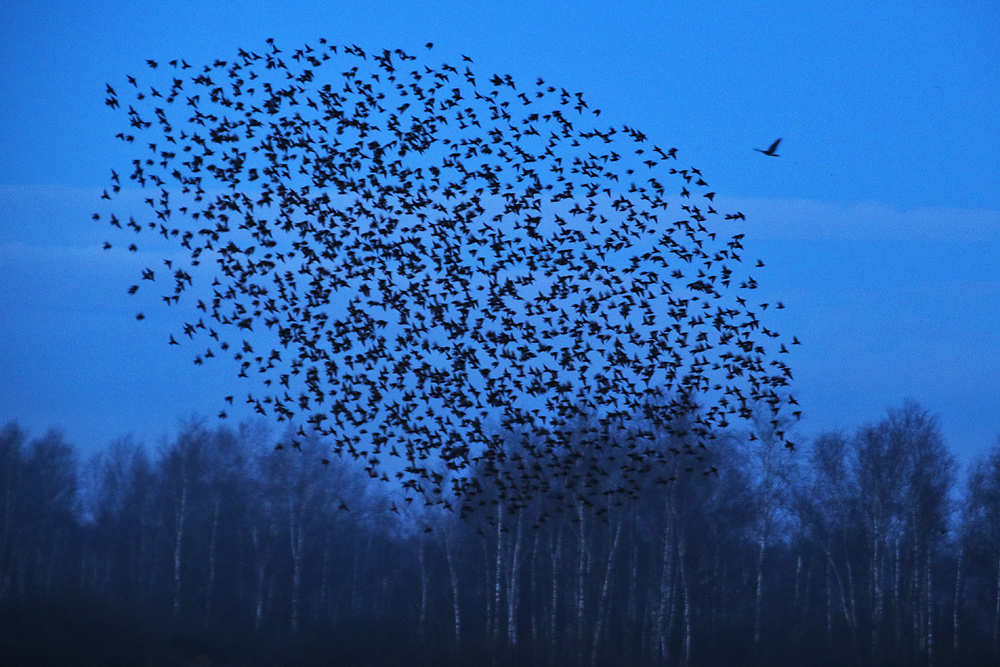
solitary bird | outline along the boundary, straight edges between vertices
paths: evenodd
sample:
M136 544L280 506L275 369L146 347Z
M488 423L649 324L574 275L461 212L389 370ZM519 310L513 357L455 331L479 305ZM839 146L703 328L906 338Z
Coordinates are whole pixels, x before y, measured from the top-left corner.
M779 138L773 142L767 150L756 148L754 150L762 153L762 154L774 157L778 157L778 154L775 152L777 148L782 140L782 138Z

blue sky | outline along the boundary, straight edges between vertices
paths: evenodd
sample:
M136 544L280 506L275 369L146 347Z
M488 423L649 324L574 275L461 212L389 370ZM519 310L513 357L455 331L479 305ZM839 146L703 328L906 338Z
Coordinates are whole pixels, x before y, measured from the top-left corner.
M791 360L804 415L799 430L807 436L835 427L851 430L911 397L939 416L947 442L963 461L993 445L1000 430L1000 131L1000 8L987 1L794 3L790 2L337 2L263 3L243 2L84 3L11 0L0 11L0 209L0 421L16 419L36 433L55 426L87 452L129 432L152 445L192 414L215 415L221 384L232 382L226 366L193 367L189 351L166 346L167 313L151 311L141 324L126 291L144 260L100 251L110 230L90 219L113 168L129 157L113 138L123 118L104 106L104 86L145 70L144 59L200 61L234 57L237 48L260 49L269 36L287 50L316 41L423 52L423 43L434 42L433 56L451 64L471 55L477 72L545 80L583 94L608 124L637 126L658 144L678 147L681 161L700 168L724 205L747 213L747 254L764 258L761 299L782 299L788 307L771 321L776 329L804 340ZM778 160L755 152L783 136Z

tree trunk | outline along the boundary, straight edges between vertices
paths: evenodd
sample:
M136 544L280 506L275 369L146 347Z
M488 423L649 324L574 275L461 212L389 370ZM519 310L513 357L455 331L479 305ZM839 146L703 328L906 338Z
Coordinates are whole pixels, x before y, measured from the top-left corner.
M253 604L254 628L260 631L264 619L267 583L267 571L270 559L273 552L273 539L276 529L277 517L272 515L266 537L259 526L253 526L250 530L250 539L253 546L253 563L254 581Z
M175 508L175 524L173 558L173 596L172 607L174 616L179 616L180 612L182 580L182 548L187 511L187 498L188 490L187 477L181 469L181 493Z
M329 580L330 540L329 531L324 531L323 542L322 560L321 564L318 603L320 614L326 615L332 622L335 618L335 611L330 603L329 586Z
M857 627L856 600L854 589L853 573L849 558L845 557L844 561L848 579L846 586L833 558L831 545L828 541L821 544L826 556L828 571L828 601L830 597L829 572L833 574L839 593L841 611L849 630L854 651L860 661L860 645ZM828 602L828 636L832 642L832 616Z
M539 548L539 531L536 524L533 534L531 553L529 559L529 570L530 574L529 583L529 601L531 640L533 647L539 646L540 631L539 614L541 611L540 586L538 581L539 569L537 564Z
M292 565L290 624L291 633L295 634L300 630L300 603L303 560L304 534L302 523L302 499L297 500L290 495L288 501L290 550Z
M480 531L483 554L483 563L485 615L485 634L490 643L495 643L494 630L497 624L496 617L498 612L494 600L500 593L493 588L500 585L495 579L496 563L492 558L486 531Z
M499 621L501 610L502 582L503 584L502 571L503 547L503 528L499 511L496 526L496 544L494 570L494 598L493 602L494 618L492 638L495 646L499 639Z
M560 587L560 576L562 569L563 527L561 521L556 531L554 546L550 542L551 576L551 589L549 619L550 663L555 663L558 644L558 614Z
M427 568L425 549L426 547L426 541L421 534L418 546L418 559L420 571L421 593L418 621L418 635L421 643L424 643L426 639L426 623L428 606L429 588L429 576Z
M925 608L926 646L926 663L928 666L933 665L934 659L934 633L933 610L933 581L932 568L933 550L929 543L926 549L925 574L924 578L925 582L925 596L924 594Z
M871 614L871 633L870 640L872 655L877 665L879 661L881 644L881 627L883 619L883 586L882 559L883 549L882 541L883 537L881 523L877 516L874 525L869 578L870 580L872 605Z
M507 637L508 645L512 647L516 646L518 642L517 623L517 609L519 594L518 577L520 566L522 546L522 527L523 513L518 512L513 538L514 542L509 563L506 587L507 613Z
M902 600L902 559L900 541L896 539L894 553L894 566L895 570L893 580L893 601L895 642L897 647L903 646L903 622L904 618Z
M454 551L454 546L452 533L450 529L444 532L445 552L451 587L454 625L454 629L455 647L461 646L461 622L458 573Z
M213 515L210 535L208 559L208 571L206 587L206 593L204 625L207 627L210 621L212 610L212 605L216 580L216 552L218 528L221 503L221 497L217 495L215 499Z
M682 531L679 531L678 548L678 562L683 601L684 644L683 642L684 654L683 663L685 667L689 667L691 663L692 631L690 588L688 580L686 562L686 537Z
M759 662L761 654L762 642L762 603L763 581L763 567L765 547L765 536L763 530L758 539L758 544L756 564L756 577L754 623L754 648L755 662Z
M996 581L996 593L994 614L993 637L993 650L995 656L1000 657L1000 550L998 550Z
M659 656L661 660L668 661L670 650L671 629L673 625L674 592L675 588L673 580L675 542L673 532L673 524L672 513L668 512L664 519L663 544L659 596L656 617L656 629L658 640Z
M960 621L961 605L963 590L963 583L962 579L964 560L964 541L960 545L956 566L956 577L954 598L953 605L953 661L957 661L960 647Z
M575 613L576 617L575 632L575 640L578 651L582 650L585 633L585 612L586 584L589 567L587 556L587 539L585 533L585 517L582 503L577 503L577 519L579 523L579 530L577 556L577 574L575 602L576 606ZM583 656L578 654L578 658L582 661Z
M600 645L600 641L607 612L607 607L611 584L611 578L615 555L618 547L622 524L620 519L617 523L612 543L609 549L600 595L598 597L595 618L594 636L592 645L590 661L591 667L597 667L598 652Z
M796 564L794 579L794 586L793 601L792 605L793 615L796 620L796 629L798 626L798 620L800 616L801 592L801 576L803 565L803 558L801 552L801 545L797 545Z
M826 563L826 620L827 638L828 642L832 644L833 638L832 628L833 618L832 591L832 579L831 574L832 566L828 559Z

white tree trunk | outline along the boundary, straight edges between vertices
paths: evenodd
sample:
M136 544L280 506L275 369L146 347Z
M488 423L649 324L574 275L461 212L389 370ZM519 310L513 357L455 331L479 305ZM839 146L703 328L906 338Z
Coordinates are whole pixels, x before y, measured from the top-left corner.
M426 624L428 604L429 588L429 576L427 568L425 549L426 540L422 536L419 538L418 553L418 561L420 570L421 588L421 598L418 619L418 635L422 643L426 638Z
M208 573L206 585L205 617L204 622L207 627L211 617L212 609L212 604L216 579L216 551L218 528L221 504L221 497L217 495L215 499L210 536L208 559Z
M595 617L594 635L591 652L591 667L596 667L599 647L607 610L607 605L610 592L612 570L622 528L622 521L618 520L608 555L600 594L598 598Z
M172 606L174 615L178 616L180 612L180 604L182 584L182 549L187 511L187 498L188 490L187 477L182 468L181 473L181 489L180 496L175 507L175 522L173 560L173 599Z
M454 635L456 648L461 645L461 622L458 573L457 569L451 530L445 530L444 537L445 552L451 587L454 625Z
M512 648L518 644L517 620L517 608L519 596L518 576L521 562L523 513L518 513L513 539L514 543L512 548L506 586L507 612L507 635L508 643Z
M302 500L297 501L290 495L288 501L290 550L292 561L291 599L290 622L290 628L293 634L297 633L300 627L300 606L303 551L304 545L304 532L302 524Z
M756 568L755 613L754 611L754 637L755 655L759 656L761 651L762 637L761 631L762 625L762 603L763 581L763 567L765 548L765 537L762 531L758 539L758 548Z

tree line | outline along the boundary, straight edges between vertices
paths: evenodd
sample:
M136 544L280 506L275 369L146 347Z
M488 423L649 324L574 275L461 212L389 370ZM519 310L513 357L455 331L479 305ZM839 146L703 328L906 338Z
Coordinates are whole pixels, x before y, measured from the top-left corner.
M513 513L496 497L467 517L384 493L353 463L333 457L325 464L290 447L274 450L294 434L276 435L256 422L230 428L192 419L154 450L126 437L84 461L57 431L33 438L14 422L0 430L0 653L22 664L393 665L397 664L676 665L974 665L1000 661L1000 443L973 464L962 480L933 415L911 402L852 433L830 432L789 453L765 422L752 432L719 432L710 447L686 453L678 435L662 434L657 446L674 453L675 469L627 497L615 492L617 479L589 474L584 457L576 474L536 485L536 496ZM609 433L602 449L625 465L638 465ZM523 461L513 444L502 464L514 475ZM596 487L587 497L571 493L574 484ZM322 441L302 442L302 450L320 452Z

